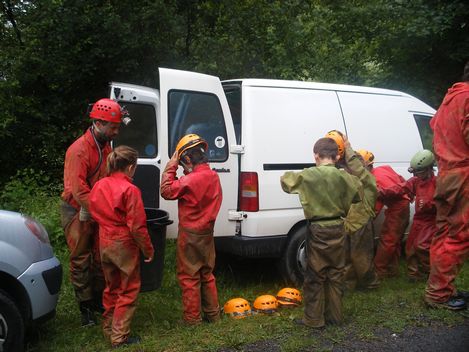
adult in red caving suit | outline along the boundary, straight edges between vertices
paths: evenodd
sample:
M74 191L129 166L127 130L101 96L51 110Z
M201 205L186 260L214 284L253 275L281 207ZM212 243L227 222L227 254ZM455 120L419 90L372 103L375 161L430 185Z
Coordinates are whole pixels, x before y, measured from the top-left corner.
M202 320L201 309L206 320L213 322L219 319L220 313L215 277L212 272L215 264L215 252L213 234L215 221L222 202L222 190L217 173L210 169L206 155L207 143L197 135L191 134L185 136L179 141L174 154L168 163L162 175L161 188L161 194L163 198L171 200L178 199L178 207L179 227L177 243L177 277L182 291L183 311L183 318L186 324L199 324ZM179 162L183 166L185 175L178 179L176 175Z
M380 212L384 205L386 206L384 221L382 225L377 250L374 261L376 273L379 278L391 277L399 275L399 261L401 250L401 241L406 228L409 222L409 197L405 195L396 198L378 197L376 204L376 215ZM405 181L405 179L394 171L390 166L386 165L375 167L371 163L371 172L375 178L378 190L385 189Z
M409 171L415 175L405 182L380 191L383 198L390 198L400 196L407 194L410 198L415 200L415 211L411 228L406 243L406 249L407 273L409 280L413 282L428 278L430 268L429 257L430 244L436 232L436 208L433 200L436 184L436 179L433 169L434 161L434 156L432 152L428 150L419 151L412 159Z
M130 182L137 166L138 152L131 148L126 146L119 146L109 155L107 164L110 176L104 178L97 182L91 191L89 199L90 213L99 225L99 238L101 259L106 285L103 296L103 302L105 309L103 316L103 333L109 339L113 347L138 343L139 339L135 337L129 337L130 331L130 324L136 308L136 302L141 283L140 278L140 250L143 254L147 263L153 259L154 251L147 229L145 212L140 190Z
M439 171L436 184L435 202L437 211L436 220L437 232L432 242L430 250L430 273L425 292L425 302L431 306L457 310L465 308L468 292L458 292L453 284L463 264L469 256L469 61L464 67L463 81L453 85L448 91L441 105L430 123L434 133L433 145Z
M106 175L106 159L111 150L110 141L118 135L122 117L125 115L118 103L109 99L100 99L93 106L89 116L93 122L91 127L68 148L65 158L64 171L64 190L61 196L61 220L70 254L70 278L81 313L81 320L82 326L93 325L97 323L93 311L102 311L101 299L104 286L104 281L99 257L97 224L91 219L88 212L89 204L89 193L94 184L100 179Z

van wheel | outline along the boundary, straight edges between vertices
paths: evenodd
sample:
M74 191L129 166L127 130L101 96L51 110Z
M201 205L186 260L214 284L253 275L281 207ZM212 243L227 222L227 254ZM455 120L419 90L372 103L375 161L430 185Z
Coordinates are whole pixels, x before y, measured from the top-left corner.
M295 230L291 235L285 251L280 262L280 271L284 280L288 283L294 284L298 287L302 286L304 278L304 272L306 268L306 254L305 249L306 241L305 243L306 236L309 231L306 225L303 225Z
M0 352L19 351L23 351L24 345L24 321L18 308L8 295L4 291L0 290Z

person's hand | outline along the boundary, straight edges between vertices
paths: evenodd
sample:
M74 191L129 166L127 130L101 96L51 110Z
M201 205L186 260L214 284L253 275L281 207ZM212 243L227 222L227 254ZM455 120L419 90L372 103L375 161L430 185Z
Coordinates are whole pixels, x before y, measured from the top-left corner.
M148 263L152 261L153 260L153 256L151 256L144 259L145 264L146 263Z
M170 160L169 160L166 168L175 169L177 169L179 165L179 160L178 156L177 151L175 151L172 156Z
M179 162L179 160L177 151L175 151L172 156L170 160L177 163Z
M91 215L86 208L82 207L80 208L79 217L79 221L83 222L92 220L91 219Z
M348 139L347 135L343 134L342 137L344 142L344 146L346 149L351 147L351 145Z
M422 209L423 208L425 204L423 199L419 199L418 202L418 204L417 205L419 209Z

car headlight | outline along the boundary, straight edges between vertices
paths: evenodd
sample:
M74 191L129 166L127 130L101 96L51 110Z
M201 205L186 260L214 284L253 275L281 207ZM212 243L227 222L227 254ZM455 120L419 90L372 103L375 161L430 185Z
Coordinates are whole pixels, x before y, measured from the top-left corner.
M25 220L25 224L34 236L38 238L41 242L45 243L50 244L50 242L47 231L45 230L44 226L32 218L28 216L23 216Z

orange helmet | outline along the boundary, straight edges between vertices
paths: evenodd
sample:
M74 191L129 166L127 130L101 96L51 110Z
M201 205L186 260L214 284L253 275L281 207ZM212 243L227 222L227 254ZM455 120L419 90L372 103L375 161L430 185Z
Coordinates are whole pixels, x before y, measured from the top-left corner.
M342 157L344 155L345 151L345 146L344 142L343 135L340 131L336 130L330 130L325 136L325 137L333 139L336 143L338 147L338 152L340 157Z
M233 298L226 302L223 309L224 313L230 316L235 319L242 319L250 315L251 315L251 309L250 305L248 301L242 298Z
M119 123L123 122L123 120L128 114L126 110L122 108L116 101L107 98L103 98L94 103L89 114L91 119L95 119L102 120L114 123Z
M365 167L374 163L374 158L375 158L373 153L367 150L361 149L360 149L356 151L356 152L361 155L365 163Z
M274 296L270 295L262 295L258 297L257 297L253 304L254 308L254 311L258 313L271 314L276 312L278 307L278 303L276 298Z
M180 159L182 154L189 149L194 147L198 145L201 145L205 152L208 148L208 145L206 141L198 135L196 134L187 134L180 139L176 147L176 150L178 154L178 158Z
M277 294L277 299L280 306L298 306L300 305L302 301L302 297L300 291L294 288L282 288Z

